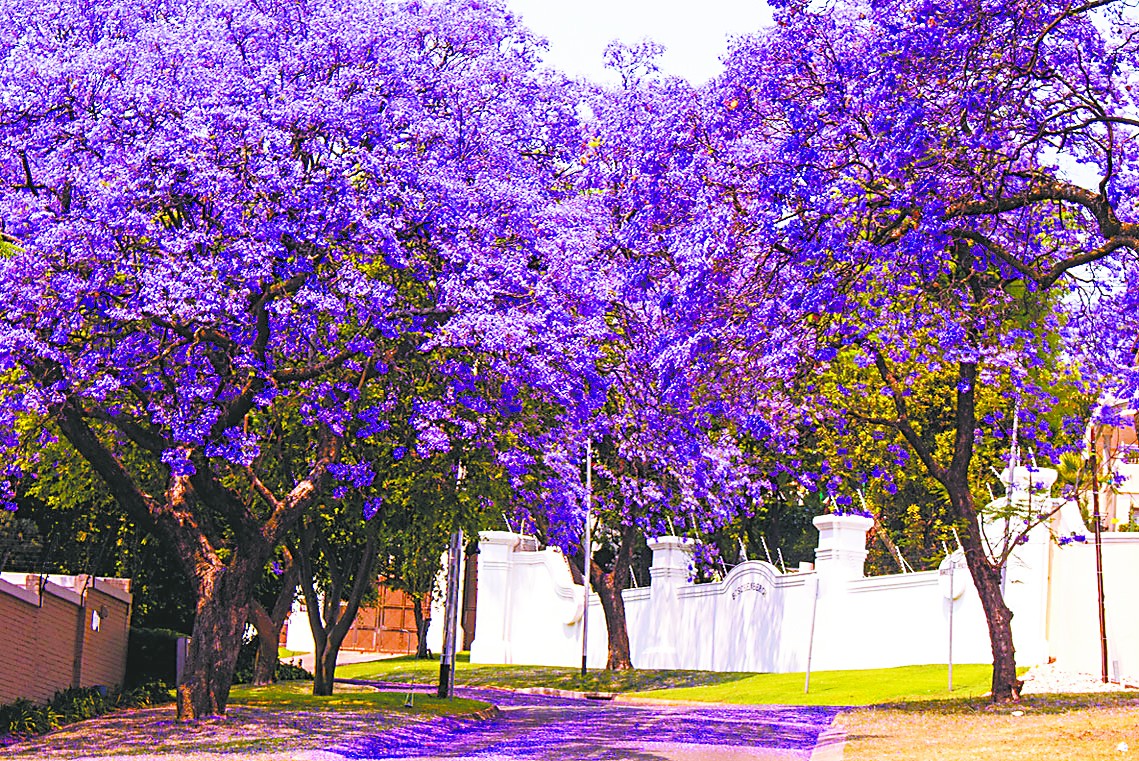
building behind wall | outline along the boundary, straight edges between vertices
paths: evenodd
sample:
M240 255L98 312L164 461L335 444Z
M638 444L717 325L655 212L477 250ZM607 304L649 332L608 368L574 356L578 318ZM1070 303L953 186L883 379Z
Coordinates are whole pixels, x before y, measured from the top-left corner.
M377 581L375 601L361 606L341 646L342 650L389 655L410 655L416 653L417 639L414 604L407 592L384 585L384 580L381 576ZM281 632L281 644L287 649L298 652L311 652L315 649L303 599L299 599ZM465 575L462 620L464 637L460 642L462 649L469 649L475 630L475 602L477 565L473 557L465 564ZM436 616L432 595L428 595L424 603L425 616Z
M1092 427L1089 432L1091 440L1095 442L1097 458L1099 465L1099 496L1104 531L1139 530L1139 441L1136 434L1134 409L1122 408L1116 410L1121 424L1116 426Z

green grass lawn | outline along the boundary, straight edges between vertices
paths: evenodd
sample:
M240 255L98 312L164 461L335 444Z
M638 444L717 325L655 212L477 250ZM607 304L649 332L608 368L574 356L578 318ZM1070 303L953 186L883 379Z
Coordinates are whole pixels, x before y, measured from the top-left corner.
M805 674L801 673L743 675L735 681L695 687L639 692L646 697L667 699L746 704L822 705L846 705L855 706L980 697L989 691L991 679L991 665L964 664L954 666L954 691L948 692L946 665L910 666L886 669L812 672L809 693L804 695Z
M810 694L804 694L804 673L770 674L668 670L636 670L625 672L591 670L583 681L577 669L510 665L472 665L466 655L460 655L456 668L456 683L469 686L544 687L572 690L618 692L659 699L752 704L817 705L867 705L927 700L978 697L988 692L992 668L987 665L954 665L954 692L948 692L946 666L937 665L850 671L821 671L812 673ZM336 676L406 682L431 683L438 679L438 661L396 658L338 667Z
M332 696L313 696L311 681L289 681L267 686L235 685L231 690L229 704L286 711L295 710L346 711L354 712L367 711L393 711L425 716L440 715L467 714L489 707L486 703L458 698L450 700L419 694L415 695L413 707L409 709L404 706L406 694L394 692L379 692L367 687L337 684Z
M578 669L538 666L514 665L471 665L468 654L461 653L456 664L456 683L467 686L492 686L514 688L539 687L581 691L627 692L695 686L738 680L746 674L676 670L589 671L583 681ZM338 666L335 674L340 678L360 678L413 683L434 683L438 681L439 665L438 660L416 660L412 656Z

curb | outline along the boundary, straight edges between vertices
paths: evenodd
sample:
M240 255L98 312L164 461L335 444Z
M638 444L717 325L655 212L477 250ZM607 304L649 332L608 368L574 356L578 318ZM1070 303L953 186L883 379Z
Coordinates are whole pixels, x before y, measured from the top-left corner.
M518 694L545 695L543 696L609 701L613 700L624 702L621 693L614 692L594 691L587 692L541 687L511 687L488 685L470 685L456 684L456 688L495 690ZM370 680L351 678L335 679L335 681L372 687L376 689L433 689L435 685L427 684L384 682L380 680Z
M483 721L495 719L502 716L502 711L496 706L492 705L487 708L468 714L459 715L454 718L468 719L476 721Z
M838 726L838 714L825 731L819 734L808 761L842 761L844 754L844 747L847 736L845 730Z
M603 691L578 691L544 687L512 687L489 685L468 685L456 684L456 688L496 690L504 692L576 699L584 699L634 705L684 706L711 708L725 708L742 709L762 707L767 704L754 704L683 700L639 696L635 694ZM435 685L387 682L350 678L335 680L369 686L379 689L389 688L408 689L433 689ZM842 710L848 706L826 706Z
M620 693L615 692L593 691L588 692L541 687L525 688L497 687L490 688L520 694L529 694L568 698L608 701L619 699Z

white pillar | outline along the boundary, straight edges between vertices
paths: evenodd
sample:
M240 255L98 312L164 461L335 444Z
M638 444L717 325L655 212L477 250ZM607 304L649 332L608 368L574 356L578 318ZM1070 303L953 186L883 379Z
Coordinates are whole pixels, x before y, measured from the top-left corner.
M651 623L647 629L649 640L638 665L645 668L679 668L675 631L680 621L677 591L680 586L688 584L691 573L690 567L694 544L692 540L674 536L663 536L647 540L647 544L653 554L651 570Z
M510 619L513 614L510 597L510 576L511 554L519 543L522 537L516 533L501 531L483 531L479 536L478 575L478 600L476 616L475 638L471 645L471 663L509 663L511 654L510 641Z
M814 517L813 522L820 534L816 554L815 568L825 592L828 583L846 581L865 577L864 566L867 555L866 546L866 534L874 524L873 519L856 515L840 515L827 514Z

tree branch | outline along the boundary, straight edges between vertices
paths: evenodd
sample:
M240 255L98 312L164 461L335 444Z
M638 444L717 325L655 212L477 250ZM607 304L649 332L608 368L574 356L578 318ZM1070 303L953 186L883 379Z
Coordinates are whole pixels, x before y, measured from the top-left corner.
M298 482L273 511L263 525L262 532L264 538L272 544L277 544L288 529L295 524L304 510L313 503L320 493L328 477L328 466L334 462L339 453L341 442L339 438L326 431L321 437L316 458L305 478Z
M908 420L908 413L904 397L898 381L881 350L876 347L870 347L880 376L890 390L891 396L898 415L895 426L925 466L930 474L939 481L943 481L947 473L946 469L936 462L930 449L921 439Z

